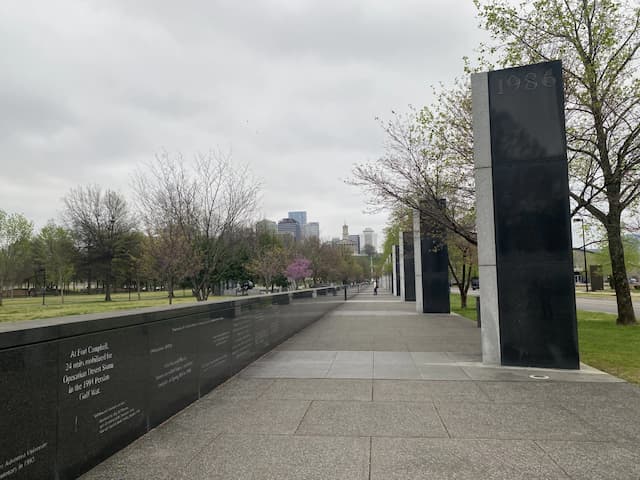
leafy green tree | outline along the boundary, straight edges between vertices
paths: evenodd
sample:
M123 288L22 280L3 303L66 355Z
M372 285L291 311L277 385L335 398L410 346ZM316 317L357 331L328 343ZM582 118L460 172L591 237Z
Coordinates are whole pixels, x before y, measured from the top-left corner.
M255 235L251 228L238 228L229 231L222 237L216 240L224 242L224 244L221 248L226 252L224 256L220 257L215 269L212 274L212 284L217 285L231 280L236 281L241 281L253 279L253 274L248 268L248 264L251 259L255 242Z
M49 278L53 279L60 294L61 303L64 303L64 292L65 286L72 277L75 271L77 252L71 233L63 227L57 225L51 220L47 225L42 228L39 234L34 241L34 258L38 264L44 267Z
M622 237L622 240L625 253L625 266L627 272L638 272L640 268L640 240L636 236L627 234ZM612 273L612 265L606 238L601 242L599 244L599 251L593 255L593 261L603 266L603 271L605 272Z
M460 237L450 235L447 239L447 243L449 258L449 269L451 276L456 284L460 294L462 308L467 308L468 295L468 291L471 285L471 278L478 276L478 270L477 247L471 244Z
M497 46L485 47L485 52L492 56L499 56L503 65L508 66L562 59L565 86L567 133L571 182L571 198L576 205L575 212L585 211L602 224L606 230L618 310L617 324L636 324L625 267L622 221L624 212L640 202L640 75L638 69L638 51L640 47L640 7L636 1L617 0L537 0L516 5L507 0L475 0L483 26L490 32Z
M27 259L29 248L29 243L32 233L33 225L23 215L15 213L10 215L0 209L0 306L2 306L3 294L5 289L12 289L18 280L17 276Z

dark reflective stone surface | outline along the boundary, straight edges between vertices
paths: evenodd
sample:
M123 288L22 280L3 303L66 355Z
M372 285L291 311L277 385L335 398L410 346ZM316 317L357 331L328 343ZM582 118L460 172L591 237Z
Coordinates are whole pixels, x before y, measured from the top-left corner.
M198 336L199 340L199 395L201 396L205 394L227 379L231 376L231 326L233 314L233 309L227 309L216 311L212 311L210 315L213 321L202 326Z
M156 323L148 327L150 368L148 380L149 402L149 422L152 427L157 425L197 399L199 390L198 385L199 362L198 347L203 327L213 324L215 320L209 318L208 311L185 317Z
M420 220L421 246L422 286L416 286L423 289L423 313L450 313L449 261L448 249L443 236L442 229L431 222L421 213ZM441 199L441 208L446 208L445 201Z
M568 211L568 186L566 161L557 161L544 164L523 163L509 167L494 168L494 201L496 229L496 252L500 261L530 263L568 261L572 259L571 254L571 245L570 222Z
M144 326L138 326L63 340L59 343L58 406L58 460L62 478L74 478L116 451L122 448L147 431L146 379L148 370L147 338Z
M115 316L108 321L90 316L85 325L78 321L72 328L62 327L56 319L50 319L52 326L43 335L34 328L28 338L49 338L57 332L88 331L93 332L38 344L0 349L0 399L4 412L0 419L0 473L6 478L75 478L183 408L292 335L342 303L344 287L326 287L320 292L303 291L181 308L158 309L144 314ZM356 288L348 288L347 299L355 294ZM12 338L24 342L24 336L8 334ZM106 329L98 332L92 321ZM126 324L133 319L141 323L131 326Z
M422 282L423 294L423 313L450 313L450 294L448 264L448 247L437 238L426 233L421 239Z
M573 293L573 286L572 270L564 263L543 262L539 264L503 264L503 269L499 272L500 278L499 288L508 288L508 291L500 295L500 313L501 341L503 365L534 366L554 368L578 368L577 335L576 330L569 328L568 321L575 317L575 308L573 302L567 302L568 292Z
M496 244L496 255L502 362L509 365L575 368L579 367L569 212L569 194L564 122L564 103L560 62L550 62L488 73Z
M404 263L405 301L416 301L415 269L414 258L413 235L413 232L402 232L403 241Z
M395 266L394 264L395 272L395 276L396 288L395 290L396 296L400 296L400 266L399 261L400 263L399 247L398 245L394 245L395 253Z
M0 417L0 477L9 479L26 478L54 478L57 443L56 432L56 405L58 373L57 354L57 345L52 342L33 346L0 351L0 406L2 413Z

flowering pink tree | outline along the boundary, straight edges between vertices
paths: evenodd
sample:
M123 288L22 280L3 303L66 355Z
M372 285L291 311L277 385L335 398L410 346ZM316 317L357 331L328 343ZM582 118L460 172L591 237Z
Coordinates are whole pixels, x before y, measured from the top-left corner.
M312 275L311 265L311 261L303 257L296 257L291 264L287 267L286 272L286 276L291 279L297 284L298 281L303 280L308 277Z

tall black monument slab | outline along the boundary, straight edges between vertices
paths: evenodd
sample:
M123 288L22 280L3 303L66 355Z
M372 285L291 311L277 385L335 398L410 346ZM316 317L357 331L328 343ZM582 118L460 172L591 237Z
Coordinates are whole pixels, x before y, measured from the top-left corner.
M421 240L422 273L423 303L423 313L450 313L450 293L448 269L448 250L447 245L442 242L440 237L427 234Z
M490 163L494 228L495 289L497 293L497 314L499 321L499 354L502 365L528 366L575 369L579 367L569 210L568 170L566 150L562 66L560 61L554 61L486 73L490 133ZM474 125L476 121L476 92L474 92ZM486 233L481 233L479 220L479 238L487 237ZM481 278L484 264L481 260Z
M450 313L449 259L448 250L441 227L432 221L417 208L414 212L414 244L419 243L414 250L416 274L416 305L418 313ZM441 199L439 203L440 208L444 209L446 205L445 200Z
M394 264L393 269L394 267L395 295L400 297L400 288L401 290L400 283L401 282L400 275L400 259L399 246L394 244Z
M404 269L404 277L402 280L404 283L404 301L416 301L415 265L414 264L414 251L413 232L402 232L403 252L402 258Z

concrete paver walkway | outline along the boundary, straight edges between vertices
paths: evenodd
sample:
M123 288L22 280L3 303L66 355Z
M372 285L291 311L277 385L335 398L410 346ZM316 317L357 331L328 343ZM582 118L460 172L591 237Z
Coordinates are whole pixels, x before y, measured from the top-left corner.
M458 316L415 314L415 304L402 302L387 294L374 296L366 291L282 344L205 397L84 475L84 479L336 479L635 479L640 479L640 388L586 366L579 371L484 367L480 362L480 336L475 324Z

